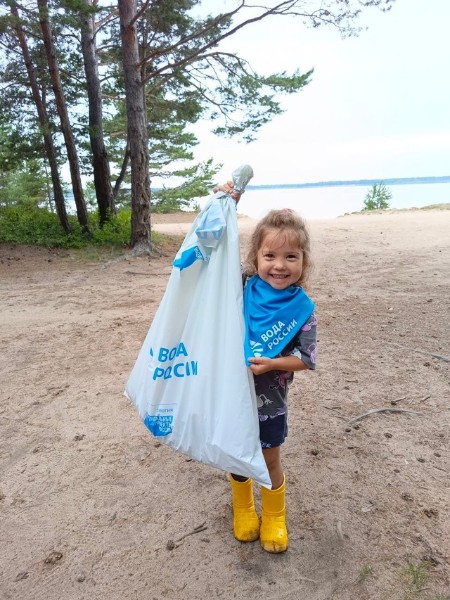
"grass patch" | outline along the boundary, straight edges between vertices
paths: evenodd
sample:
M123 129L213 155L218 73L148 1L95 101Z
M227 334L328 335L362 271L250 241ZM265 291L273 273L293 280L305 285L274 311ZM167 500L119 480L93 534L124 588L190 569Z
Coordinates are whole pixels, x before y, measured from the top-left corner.
M429 562L425 561L421 561L418 563L414 563L408 560L407 565L402 571L402 573L408 584L416 592L421 591L428 579L431 566Z
M373 576L373 572L371 567L368 565L364 565L359 569L358 580L360 583L365 582L369 577Z
M126 251L122 245L104 245L100 246L98 245L88 244L79 248L69 248L69 256L73 259L83 262L105 262L123 256Z

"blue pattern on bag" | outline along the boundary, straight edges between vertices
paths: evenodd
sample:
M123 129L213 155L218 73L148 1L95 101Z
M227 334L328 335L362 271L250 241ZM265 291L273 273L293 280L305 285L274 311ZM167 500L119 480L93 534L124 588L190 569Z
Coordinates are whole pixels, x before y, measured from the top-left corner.
M175 259L173 266L180 269L180 271L190 266L198 260L206 261L207 259L202 252L198 246L194 246L182 252L180 256Z
M172 431L173 420L173 416L160 415L156 416L152 416L147 414L144 419L144 423L154 436L159 437L169 435Z

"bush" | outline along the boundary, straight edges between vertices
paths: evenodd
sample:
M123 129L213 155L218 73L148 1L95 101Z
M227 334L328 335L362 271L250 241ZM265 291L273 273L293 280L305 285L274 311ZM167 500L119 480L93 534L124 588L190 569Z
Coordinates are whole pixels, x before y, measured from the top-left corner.
M389 202L392 197L392 193L384 184L380 183L379 184L375 184L369 189L364 200L364 206L363 210L371 210L384 209L389 208Z
M123 210L113 216L100 228L98 224L98 216L96 212L89 213L89 225L92 236L86 236L82 231L75 216L69 214L68 218L72 232L66 235L59 222L57 215L45 208L31 207L6 206L0 208L0 242L52 247L79 248L90 245L115 245L125 246L129 244L131 236L131 223L130 210Z
M131 209L122 209L115 215L110 216L108 220L104 224L102 228L99 227L98 222L98 215L95 213L95 220L91 217L90 222L94 223L91 228L92 234L92 241L96 244L100 245L111 244L124 246L130 244L131 234Z
M21 244L37 245L51 247L81 247L82 241L78 240L77 229L81 235L81 232L74 216L69 216L70 225L74 233L66 235L63 230L56 215L44 208L30 207L7 206L0 209L0 241L5 242Z

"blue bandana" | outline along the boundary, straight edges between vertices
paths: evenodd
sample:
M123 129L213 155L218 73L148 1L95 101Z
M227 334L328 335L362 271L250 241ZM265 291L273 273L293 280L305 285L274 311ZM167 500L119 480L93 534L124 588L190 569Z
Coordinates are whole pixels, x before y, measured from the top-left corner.
M244 350L246 361L251 357L263 357L273 358L277 356L295 336L311 315L314 309L314 304L301 287L292 285L282 290L275 289L256 275L248 280L244 290L244 309L245 333Z

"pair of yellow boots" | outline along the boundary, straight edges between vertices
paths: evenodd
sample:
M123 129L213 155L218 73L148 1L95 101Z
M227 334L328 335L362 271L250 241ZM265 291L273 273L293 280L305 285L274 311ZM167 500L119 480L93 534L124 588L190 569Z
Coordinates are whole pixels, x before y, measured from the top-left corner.
M243 542L252 542L260 538L261 547L268 552L279 553L286 551L288 547L288 536L286 526L285 493L285 477L281 487L275 490L270 490L261 486L262 514L260 523L255 508L251 478L241 483L230 476L233 504L233 529L235 538Z

